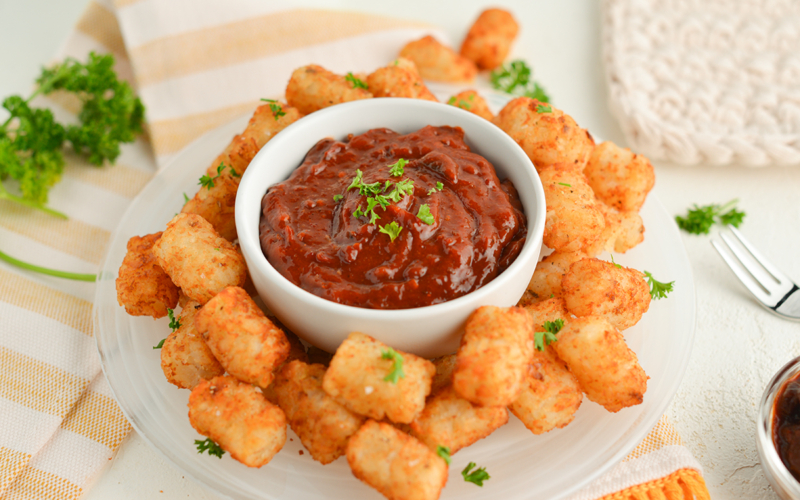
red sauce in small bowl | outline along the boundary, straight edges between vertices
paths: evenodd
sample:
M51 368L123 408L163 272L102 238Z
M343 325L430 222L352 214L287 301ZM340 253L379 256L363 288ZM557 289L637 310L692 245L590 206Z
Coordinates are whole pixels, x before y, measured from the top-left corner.
M773 440L782 462L793 476L800 482L800 373L784 384L775 399L773 417Z
M527 234L526 221L519 198L510 182L500 182L490 161L470 151L461 128L428 126L404 136L387 129L374 129L342 142L324 138L308 152L303 162L286 181L270 187L263 199L259 231L262 250L272 266L293 283L314 294L337 303L366 308L403 309L436 304L462 296L488 283L512 263L521 250ZM399 176L389 168L401 159L408 160ZM390 198L399 185L406 188Z

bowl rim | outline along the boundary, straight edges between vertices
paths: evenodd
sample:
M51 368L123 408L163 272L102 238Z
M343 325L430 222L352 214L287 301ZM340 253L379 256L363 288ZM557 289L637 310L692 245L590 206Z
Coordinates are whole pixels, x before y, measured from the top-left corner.
M763 468L770 483L783 498L800 498L800 482L791 473L782 461L778 452L773 438L774 432L773 424L775 412L775 405L778 394L782 392L786 385L791 379L800 375L800 355L789 361L778 370L766 386L761 398L759 406L759 417L757 421L756 441Z
M412 315L421 318L432 317L453 312L476 303L490 304L489 297L520 270L529 259L538 259L544 229L546 206L543 186L534 165L516 141L493 123L465 110L442 103L408 98L373 98L338 104L307 115L288 126L264 145L251 162L241 180L235 203L235 219L240 246L252 272L258 272L296 300L305 302L326 314L345 315L354 315L364 320L393 321L407 319ZM507 148L528 174L532 185L524 189L532 189L531 197L536 203L534 208L523 203L528 232L522 250L512 264L492 280L480 288L455 299L436 304L414 308L400 309L371 309L337 303L315 295L288 280L271 265L261 250L258 227L260 216L261 199L269 185L261 191L262 183L258 183L253 180L259 173L260 166L268 161L272 154L319 122L329 122L335 127L336 118L344 114L368 112L371 107L381 107L388 111L399 108L416 108L423 116L427 113L453 118L453 127L476 127L493 136L498 148ZM254 228L247 219L252 216L247 213L256 204L254 200L257 195L259 211ZM295 168L299 165L308 149L329 134L316 138L297 161ZM465 139L472 151L485 156L483 152L475 150L466 131ZM428 125L431 120L422 119L415 130ZM364 133L352 130L341 135ZM384 127L393 128L390 122ZM387 118L388 123L394 118Z

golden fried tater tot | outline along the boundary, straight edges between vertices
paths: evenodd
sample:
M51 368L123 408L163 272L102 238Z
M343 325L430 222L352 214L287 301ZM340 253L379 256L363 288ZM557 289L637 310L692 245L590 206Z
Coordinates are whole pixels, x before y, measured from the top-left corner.
M153 252L159 264L188 297L203 305L226 286L243 286L247 276L247 269L243 256L236 247L217 233L209 222L199 215L182 213L177 215L168 223L167 228L153 247Z
M566 307L564 300L559 297L555 297L528 305L523 308L531 317L534 332L541 331L545 331L543 326L546 321L553 322L560 319L565 323L569 321L571 316Z
M475 405L457 395L452 386L448 385L430 396L423 411L410 425L412 435L428 446L431 450L436 451L439 445L449 447L451 454L486 437L500 427L508 422L508 410L502 406L491 407Z
M433 37L429 35L407 44L401 49L399 56L414 62L422 78L433 81L452 82L472 82L476 75L477 69L474 63L441 43Z
M644 202L647 195L654 185L655 179L654 169L647 158L641 155L636 155L626 148L621 148L610 141L606 141L597 146L592 153L584 170L588 182L595 192L598 198L619 211L639 211Z
M167 316L167 309L175 309L179 298L179 289L171 280L165 271L158 265L157 260L152 251L153 244L160 239L162 232L141 236L134 236L127 242L127 252L121 264L116 282L117 298L119 305L124 306L127 313L136 316L150 316L157 318Z
M479 95L475 90L467 90L459 93L449 99L448 104L461 108L479 116L487 120L492 121L494 116L484 98Z
M492 306L484 306L479 308L468 318L457 354L457 364L453 376L453 386L458 395L471 402L483 406L506 406L516 399L521 389L533 349L531 318L524 309L515 307L503 308Z
M537 264L536 268L527 288L533 297L528 303L545 300L552 297L560 297L562 292L561 283L563 276L566 272L571 264L587 256L584 252L580 251L574 252L555 252L547 256Z
M572 421L582 401L583 394L576 378L567 368L566 364L555 354L552 345L546 346L543 351L535 350L523 388L518 398L509 406L509 410L522 421L525 426L534 434L542 434L556 428L562 428Z
M196 302L189 302L182 310L178 318L180 327L168 336L161 349L161 368L169 382L181 388L193 389L202 379L210 379L224 374L225 370L213 354L200 333L196 329L194 325L194 319L200 305Z
M443 388L452 384L452 376L456 366L457 358L455 354L451 354L431 360L435 366L436 372L432 380L431 389L431 395Z
M491 70L501 65L510 51L510 47L518 32L519 27L513 16L507 11L501 9L493 8L483 11L471 27L460 49L460 53L475 63L480 69Z
M347 460L355 477L377 490L389 500L437 500L448 478L448 467L444 460L422 443L387 423L379 423L369 419L349 440L346 453Z
M594 148L594 142L591 136L586 130L579 127L571 117L553 106L528 97L520 97L509 101L492 122L512 137L522 148L538 170L557 163L568 164L572 169L582 170ZM548 107L551 111L542 111Z
M644 238L644 228L642 220L637 211L620 212L598 200L595 206L603 213L605 226L603 230L595 241L585 246L582 250L589 256L595 256L605 251L612 253L624 253L642 242Z
M269 386L274 377L273 371L285 361L289 354L291 347L283 331L272 323L256 305L243 289L238 287L228 287L221 291L200 310L195 318L195 327L203 336L211 350L229 374L240 380L265 388Z
M268 463L283 446L286 439L286 421L283 411L266 400L256 387L249 384L240 382L231 376L222 376L209 380L203 380L193 389L189 399L189 420L193 428L199 433L212 439L224 450L230 453L233 458L249 467L260 467Z
M586 183L583 174L579 171L572 170L560 163L539 171L545 194L546 206L546 219L543 240L544 245L558 252L575 252L592 243L599 237L605 226L605 220L591 189Z
M234 241L237 237L235 222L235 202L240 178L233 175L229 167L224 164L218 175L216 166L213 174L208 176L213 179L212 184L201 186L193 198L183 206L181 213L198 215L210 223L216 232L228 241Z
M404 58L399 58L391 64L377 70L367 76L367 82L370 92L376 97L401 97L427 100L438 102L436 98L425 85L418 73L413 62Z
M331 72L317 65L309 65L298 68L293 72L286 88L286 98L289 105L295 107L301 114L309 114L313 112L333 105L356 100L371 98L372 94L368 90L356 87L343 76Z
M563 295L568 311L578 317L597 315L603 316L619 330L624 330L636 324L648 309L651 299L649 287L640 271L620 266L594 258L586 258L572 264L562 280Z
M351 412L325 393L322 388L322 381L326 368L322 365L316 364L310 365L297 360L284 365L277 375L273 386L279 407L285 412L289 424L313 458L323 464L332 462L345 453L348 438L356 432L364 421L364 417Z
M635 353L628 348L622 335L613 325L600 315L573 319L559 332L557 341L551 344L560 358L566 363L570 371L576 378L589 399L605 407L609 412L616 412L625 407L641 404L646 388L647 376L639 364Z
M424 408L426 396L430 393L431 380L436 370L433 364L429 361L409 353L396 351L402 358L402 370L405 376L394 382L390 380L390 373L396 369L396 361L388 357L389 347L365 334L354 332L340 345L333 357L324 378L323 385L324 390L337 401L352 411L379 420L385 417L396 423L410 423Z

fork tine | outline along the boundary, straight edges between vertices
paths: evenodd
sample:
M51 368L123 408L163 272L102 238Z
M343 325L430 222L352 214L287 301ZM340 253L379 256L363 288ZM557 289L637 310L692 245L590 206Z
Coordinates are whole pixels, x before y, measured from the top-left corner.
M758 260L753 256L742 250L738 245L734 244L729 235L720 232L720 236L740 263L763 288L771 295L779 283L772 275L764 270L760 265Z
M727 226L739 241L761 265L765 269L781 284L785 284L791 281L788 276L783 273L767 259L754 247L750 243L740 232L738 229L731 225Z
M765 304L773 302L769 296L764 292L762 288L744 268L741 262L737 261L735 257L731 256L721 248L723 245L716 240L712 240L711 243L726 263L731 270L748 290L755 296L755 298ZM726 242L726 246L730 251L730 245Z

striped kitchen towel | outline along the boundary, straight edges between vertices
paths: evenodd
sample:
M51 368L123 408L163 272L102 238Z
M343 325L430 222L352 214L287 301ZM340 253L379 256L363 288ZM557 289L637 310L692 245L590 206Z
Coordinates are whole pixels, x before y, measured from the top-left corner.
M112 233L128 205L155 172L196 137L254 109L261 98L280 98L293 68L315 62L337 73L369 71L395 58L403 43L437 30L423 23L352 12L321 10L306 2L307 8L289 10L274 1L242 0L221 3L211 0L99 0L91 3L55 60L70 56L84 61L90 51L114 53L117 73L135 86L147 108L147 135L124 148L114 167L95 168L74 157L68 158L62 181L51 190L49 204L70 216L67 222L0 200L0 249L16 257L51 267L86 273L96 272ZM77 499L108 463L131 429L115 402L102 374L92 335L92 303L96 285L41 276L0 263L0 442L0 499ZM708 499L700 468L669 423L664 418L623 462L571 499ZM77 103L61 94L36 99L33 105L51 107L62 120L77 112Z

